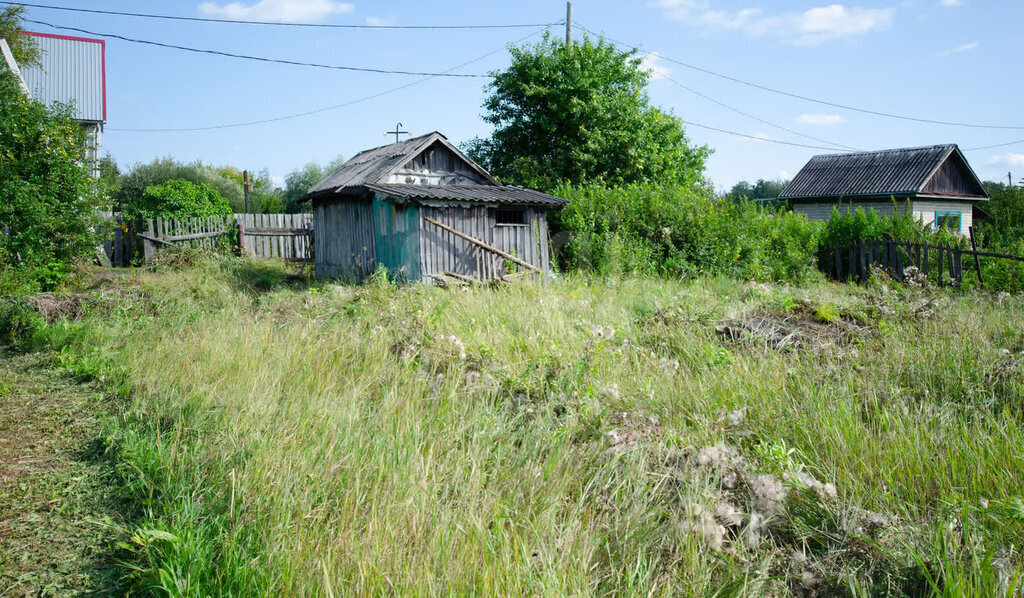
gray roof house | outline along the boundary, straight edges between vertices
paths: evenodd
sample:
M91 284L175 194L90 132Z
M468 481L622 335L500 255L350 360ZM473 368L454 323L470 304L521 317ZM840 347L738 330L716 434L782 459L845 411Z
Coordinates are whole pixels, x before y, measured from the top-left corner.
M97 163L100 155L102 131L107 118L106 107L105 40L30 32L24 32L34 38L41 51L41 67L26 67L21 70L30 95L35 99L47 105L61 104L74 106L73 116L82 126L86 133L87 157L92 165L93 175L98 176Z
M935 227L943 226L965 234L973 223L974 205L990 197L958 147L954 144L842 154L815 155L799 172L781 193L779 199L788 202L794 211L807 214L810 219L825 220L831 216L833 207L849 210L858 208L871 209L888 214L893 212L893 198L901 207L909 201L914 215L920 220Z
M412 282L486 280L507 274L509 269L550 273L550 256L546 213L563 208L567 200L529 189L502 185L490 174L456 148L439 132L360 152L312 188L302 200L313 202L314 252L317 276L362 279L382 264L394 276Z

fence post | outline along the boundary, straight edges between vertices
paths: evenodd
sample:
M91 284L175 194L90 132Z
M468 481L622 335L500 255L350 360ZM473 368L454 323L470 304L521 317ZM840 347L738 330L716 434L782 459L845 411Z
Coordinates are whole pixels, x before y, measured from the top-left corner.
M929 245L926 240L923 246L923 256L921 269L926 279L929 272Z
M980 265L980 258L977 253L977 247L974 233L973 226L968 227L970 241L974 259L975 267L978 279L979 288L983 288L984 284L982 272Z
M143 238L143 256L145 262L149 262L152 258L155 252L155 243L148 238ZM156 232L153 219L147 219L147 230L146 235L152 238L156 238Z
M245 256L246 252L245 241L245 227L242 219L236 218L237 231L238 237L238 256Z
M957 287L961 286L962 280L962 251L959 242L954 244L954 249L952 253L953 263L953 268L956 274L955 277L955 283Z

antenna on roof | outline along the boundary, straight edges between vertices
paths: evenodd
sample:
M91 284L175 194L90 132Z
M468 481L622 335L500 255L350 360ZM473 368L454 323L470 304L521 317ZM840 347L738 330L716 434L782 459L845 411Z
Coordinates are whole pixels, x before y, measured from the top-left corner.
M404 123L398 122L394 131L385 132L384 135L391 135L391 134L395 135L395 143L397 144L399 141L399 135L408 135L410 132L400 130Z

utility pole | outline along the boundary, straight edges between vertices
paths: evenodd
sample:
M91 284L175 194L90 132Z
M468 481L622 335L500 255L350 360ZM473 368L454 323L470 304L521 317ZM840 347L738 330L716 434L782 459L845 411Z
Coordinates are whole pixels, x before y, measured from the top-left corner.
M572 45L572 33L573 11L572 3L567 1L566 10L566 19L565 42L567 47Z
M246 169L243 173L243 180L244 202L244 210L247 215L250 211L250 194L251 188L250 175Z
M1011 188L1013 186L1012 179L1012 173L1010 172L1008 172L1008 183Z

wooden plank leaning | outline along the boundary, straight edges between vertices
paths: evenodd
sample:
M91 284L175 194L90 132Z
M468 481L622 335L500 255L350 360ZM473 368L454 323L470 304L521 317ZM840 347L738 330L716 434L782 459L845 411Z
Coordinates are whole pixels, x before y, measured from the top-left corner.
M533 265L501 250L480 240L465 234L436 220L424 216L423 220L440 228L456 236L521 266L537 273L543 273L540 269Z

